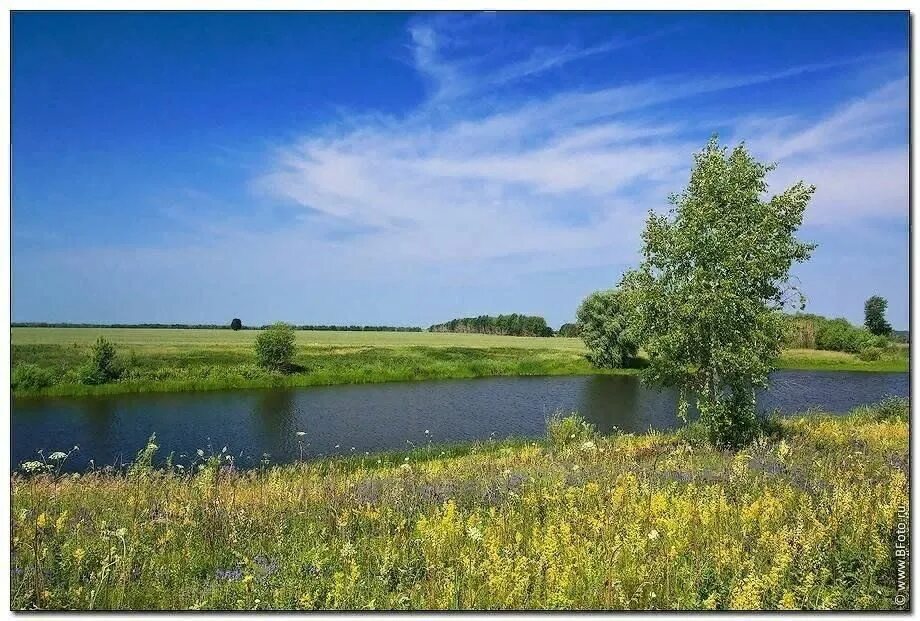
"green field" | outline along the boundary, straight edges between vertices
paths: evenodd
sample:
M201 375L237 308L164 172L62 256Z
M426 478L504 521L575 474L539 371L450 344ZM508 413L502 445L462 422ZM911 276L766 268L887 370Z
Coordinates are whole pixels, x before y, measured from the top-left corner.
M632 368L605 372L594 368L584 357L585 348L580 339L496 336L473 334L392 332L296 331L296 363L298 371L288 375L270 373L258 368L252 346L258 331L116 328L12 328L13 385L14 395L71 395L321 385L431 379L523 375L560 375L606 373L633 373ZM872 362L864 362L849 353L793 350L784 353L777 365L782 368L881 371L907 371L907 351ZM79 369L86 359L90 346L100 335L115 343L126 374L116 382L95 386L80 384ZM16 366L33 365L42 380L37 383L17 382Z
M410 453L320 460L247 472L218 468L219 459L201 459L202 469L151 470L142 463L126 476L91 471L78 476L13 476L11 516L11 609L545 609L894 609L896 559L891 542L899 510L908 505L908 403L900 400L858 410L847 417L809 416L778 421L767 435L740 452L713 449L691 426L676 433L600 437L571 418L552 423L546 442L514 441L419 449Z

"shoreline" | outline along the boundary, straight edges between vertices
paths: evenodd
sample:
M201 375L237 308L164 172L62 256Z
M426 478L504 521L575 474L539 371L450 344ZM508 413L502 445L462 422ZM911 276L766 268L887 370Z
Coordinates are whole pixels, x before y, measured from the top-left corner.
M561 368L538 370L533 372L481 373L470 372L466 369L456 369L446 373L435 372L369 377L359 369L351 376L329 376L325 374L308 374L274 375L259 378L229 377L212 380L202 379L186 379L151 381L120 381L101 385L59 384L39 389L11 390L11 396L15 399L67 398L118 395L199 392L222 392L238 390L265 390L269 389L323 387L357 385L508 377L545 377L611 375L637 375L640 368L606 369L594 369L577 365L582 368ZM776 371L812 371L878 373L910 373L908 360L883 360L872 362L829 363L819 359L809 361L784 359L780 357L775 366Z

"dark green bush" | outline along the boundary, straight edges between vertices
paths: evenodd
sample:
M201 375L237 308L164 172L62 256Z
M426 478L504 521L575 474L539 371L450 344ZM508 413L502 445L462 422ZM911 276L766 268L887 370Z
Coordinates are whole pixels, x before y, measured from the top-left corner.
M579 333L577 325L574 323L564 323L559 329L556 335L562 337L578 337Z
M258 362L264 368L274 371L286 372L291 370L294 351L295 334L291 326L283 322L278 322L263 330L257 335L255 343L255 350Z
M86 364L81 370L81 383L94 385L107 383L117 379L121 376L123 371L117 363L115 346L101 335L92 346L89 359Z

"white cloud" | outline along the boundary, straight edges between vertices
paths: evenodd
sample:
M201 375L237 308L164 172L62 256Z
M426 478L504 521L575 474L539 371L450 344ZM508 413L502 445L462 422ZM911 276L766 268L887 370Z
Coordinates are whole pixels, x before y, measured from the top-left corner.
M559 50L555 61L544 51L484 73L470 72L478 57L445 59L441 48L464 49L456 31L444 36L431 24L415 23L410 30L417 70L437 83L431 99L405 118L362 118L280 147L266 172L254 182L261 191L307 208L313 224L329 218L373 229L373 233L355 238L347 251L367 258L374 266L430 262L479 263L516 255L515 270L634 261L646 211L665 208L667 194L685 184L692 154L712 131L691 116L662 123L642 114L650 107L684 102L697 95L719 92L843 66L853 61L806 65L765 73L731 76L669 76L592 90L570 89L512 103L482 114L470 96L506 82L591 55L609 52L614 46ZM875 132L896 124L908 98L905 81L893 82L813 119L791 114L776 118L752 110L744 122L737 125L759 156L784 160L773 180L774 189L800 178L820 186L808 222L827 225L847 219L906 213L906 148L854 148ZM449 113L429 105L450 100Z

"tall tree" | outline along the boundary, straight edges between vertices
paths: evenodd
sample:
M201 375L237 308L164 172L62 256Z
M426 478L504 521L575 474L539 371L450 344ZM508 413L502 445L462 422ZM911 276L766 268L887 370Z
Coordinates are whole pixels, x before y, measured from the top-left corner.
M639 342L651 359L642 376L649 383L679 388L679 414L685 418L692 398L713 442L725 446L738 446L750 440L756 429L755 389L765 386L785 329L781 309L794 301L802 309L805 299L788 281L791 264L807 260L816 246L798 241L795 236L815 187L799 182L766 201L761 198L767 190L766 175L776 167L756 162L742 144L729 153L714 136L696 156L687 189L670 197L672 208L668 215L649 214L643 237L643 260L639 268L624 275L621 288L628 294L632 328Z
M865 306L865 318L864 325L873 335L880 336L889 336L892 330L891 326L886 320L885 315L887 308L887 300L880 296L875 295L867 299Z

